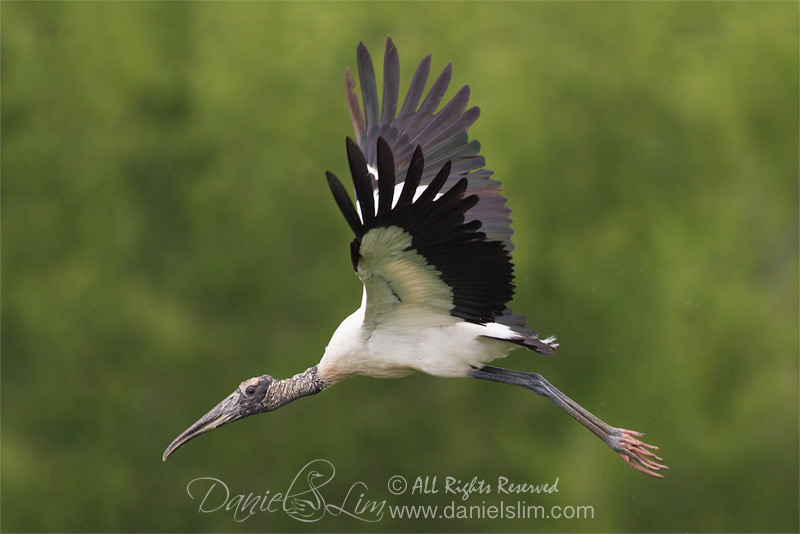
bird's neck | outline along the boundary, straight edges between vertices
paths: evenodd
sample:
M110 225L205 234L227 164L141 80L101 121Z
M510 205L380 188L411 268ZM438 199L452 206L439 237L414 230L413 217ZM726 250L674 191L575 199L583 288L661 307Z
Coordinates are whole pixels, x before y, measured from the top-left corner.
M276 391L273 397L279 402L276 408L283 406L294 400L319 393L331 385L319 376L318 366L315 365L305 371L287 379L281 380L274 386Z

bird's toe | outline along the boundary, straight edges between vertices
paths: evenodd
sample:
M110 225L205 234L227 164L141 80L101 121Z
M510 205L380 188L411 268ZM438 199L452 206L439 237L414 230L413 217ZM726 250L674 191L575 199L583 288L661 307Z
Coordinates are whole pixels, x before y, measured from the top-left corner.
M643 442L636 438L644 437L644 434L634 431L623 429L618 429L618 435L613 435L609 444L613 450L619 454L628 465L641 472L657 478L664 478L658 471L670 469L667 466L662 464L663 460L652 451L658 450L657 446L651 445Z

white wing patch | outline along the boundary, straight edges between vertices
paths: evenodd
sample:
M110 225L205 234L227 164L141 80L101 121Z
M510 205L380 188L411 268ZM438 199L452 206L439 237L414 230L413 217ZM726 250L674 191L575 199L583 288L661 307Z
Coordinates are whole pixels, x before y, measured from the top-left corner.
M404 181L395 185L393 192L392 208L394 208L400 197L404 186ZM423 193L427 188L429 184L425 184L417 187L412 202L416 202L416 201ZM378 203L378 192L377 188L374 192L375 204L377 207ZM444 193L440 192L435 195L434 200L438 200Z
M412 237L399 226L373 228L364 235L359 251L361 257L358 263L357 274L364 284L366 293L364 328L373 329L379 325L383 328L408 329L456 324L460 319L449 314L453 304L453 296L451 288L441 280L439 272L411 247Z
M395 208L400 198L405 182L399 182L394 187L392 194L392 200L391 207ZM417 187L412 202L415 202L427 188L429 184L425 184ZM373 192L374 205L377 209L379 202L379 193L377 187ZM367 168L372 177L377 176L377 169L369 164ZM361 211L361 204L356 201L356 209L360 219L363 223L363 215ZM434 200L438 200L444 193L440 192L434 198Z

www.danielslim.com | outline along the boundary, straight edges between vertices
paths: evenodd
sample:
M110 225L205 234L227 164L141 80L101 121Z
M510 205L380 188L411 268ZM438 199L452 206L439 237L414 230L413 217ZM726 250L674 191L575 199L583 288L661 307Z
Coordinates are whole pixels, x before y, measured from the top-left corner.
M445 506L425 505L388 505L389 517L397 519L540 519L594 519L594 510L592 506L583 505L577 506L564 506L554 505L549 507L528 504L524 501L519 501L508 503L502 501L498 504L459 504L454 501Z

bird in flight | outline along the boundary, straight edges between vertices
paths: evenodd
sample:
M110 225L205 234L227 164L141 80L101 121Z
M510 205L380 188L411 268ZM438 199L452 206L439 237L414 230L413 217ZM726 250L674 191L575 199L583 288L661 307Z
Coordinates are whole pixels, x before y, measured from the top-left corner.
M341 181L329 171L325 176L335 201L355 236L350 245L351 265L364 286L361 306L338 326L318 364L288 379L279 380L267 375L250 378L179 436L164 450L164 460L189 440L225 424L253 415L278 409L296 399L319 393L346 378L359 375L381 378L399 378L417 372L446 378L467 377L519 386L546 397L595 434L634 469L658 478L666 467L654 452L658 448L640 441L641 433L608 425L554 387L540 375L486 365L518 346L543 354L553 354L558 346L554 337L543 338L526 326L527 318L506 306L514 294L510 213L498 182L486 167L477 141L468 139L467 131L480 115L477 107L467 108L470 87L464 86L437 112L451 79L452 64L447 65L423 97L430 72L431 55L419 63L399 112L399 56L393 41L386 37L382 89L380 102L372 59L362 42L356 50L363 110L354 91L356 83L348 69L345 73L346 97L356 139L346 138L346 150L356 198L355 206Z

